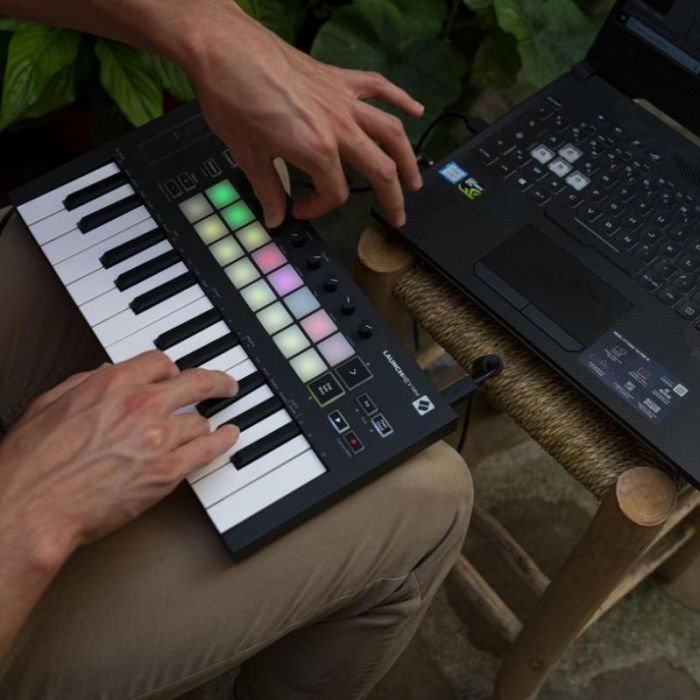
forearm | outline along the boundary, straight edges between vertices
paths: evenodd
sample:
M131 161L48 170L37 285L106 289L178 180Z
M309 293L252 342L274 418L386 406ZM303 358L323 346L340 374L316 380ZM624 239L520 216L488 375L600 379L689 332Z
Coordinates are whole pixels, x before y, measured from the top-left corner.
M161 0L57 0L0 0L0 14L28 19L47 24L74 29L117 40L135 46L151 49L175 61L187 69L187 64L193 60L199 48L205 48L206 36L223 23L235 30L236 25L244 25L252 20L231 0L170 0L166 3ZM235 34L231 45L236 43Z

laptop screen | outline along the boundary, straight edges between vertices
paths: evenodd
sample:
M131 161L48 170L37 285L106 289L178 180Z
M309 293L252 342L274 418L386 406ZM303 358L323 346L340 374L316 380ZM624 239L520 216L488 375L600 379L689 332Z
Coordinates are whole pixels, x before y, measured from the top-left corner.
M591 51L589 59L603 76L632 97L644 98L695 132L700 135L700 112L698 108L700 97L700 0L618 0Z

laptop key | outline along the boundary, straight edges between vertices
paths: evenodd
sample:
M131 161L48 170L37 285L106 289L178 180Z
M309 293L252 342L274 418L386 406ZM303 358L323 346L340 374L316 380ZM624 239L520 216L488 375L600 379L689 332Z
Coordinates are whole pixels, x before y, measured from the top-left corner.
M657 290L661 285L663 283L652 274L646 273L639 277L638 281L641 287L647 290L647 291L653 291Z
M658 278L667 279L676 271L675 265L669 260L665 258L661 258L653 267L653 272Z
M678 262L679 266L683 271L691 273L695 273L700 267L700 258L690 255L681 258Z
M700 307L697 303L691 302L683 302L677 309L677 313L683 318L688 321L695 321L699 317L700 313Z
M683 295L677 291L674 287L666 287L657 294L657 298L665 304L671 306L675 305L681 300Z
M641 260L647 264L651 264L658 256L657 252L654 246L647 243L643 243L636 249L635 253Z
M696 282L694 277L686 273L682 273L676 277L672 280L672 284L679 290L684 293L688 293L696 286Z

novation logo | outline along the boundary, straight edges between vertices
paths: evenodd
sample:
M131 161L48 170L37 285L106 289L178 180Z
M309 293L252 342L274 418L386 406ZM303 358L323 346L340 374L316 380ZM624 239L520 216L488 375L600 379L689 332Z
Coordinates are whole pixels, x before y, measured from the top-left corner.
M419 415L423 416L432 411L435 407L431 400L425 395L411 403Z
M451 184L456 186L461 193L470 200L474 200L484 194L485 190L481 185L469 172L465 170L454 161L451 161L438 170L439 174Z

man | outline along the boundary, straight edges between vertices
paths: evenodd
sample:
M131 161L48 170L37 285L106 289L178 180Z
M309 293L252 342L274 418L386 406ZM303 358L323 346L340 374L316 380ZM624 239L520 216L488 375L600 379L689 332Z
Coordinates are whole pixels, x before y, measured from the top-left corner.
M0 236L0 420L8 431L0 446L0 698L173 698L229 669L241 666L235 693L242 699L362 698L393 663L410 638L460 548L471 510L471 483L460 457L440 443L240 564L232 563L189 492L177 486L187 474L232 446L238 430L230 426L209 434L207 422L194 415L172 415L178 408L206 398L235 394L235 382L225 374L195 370L182 373L163 355L154 351L117 366L101 365L105 357L16 217ZM293 206L295 217L314 218L345 201L348 191L341 165L344 160L367 176L394 225L404 223L403 198L397 170L408 188L420 187L420 175L399 121L362 102L375 97L418 117L422 109L408 95L379 76L329 67L301 54L249 18L229 0L0 0L0 13L86 30L155 50L183 65L196 88L208 119L244 169L263 204L268 226L280 224L287 201L271 161L278 156L308 172L316 191ZM38 397L24 412L27 399Z

